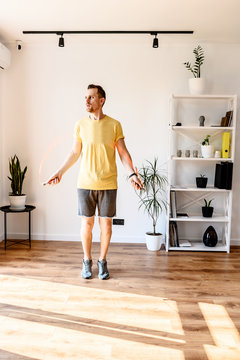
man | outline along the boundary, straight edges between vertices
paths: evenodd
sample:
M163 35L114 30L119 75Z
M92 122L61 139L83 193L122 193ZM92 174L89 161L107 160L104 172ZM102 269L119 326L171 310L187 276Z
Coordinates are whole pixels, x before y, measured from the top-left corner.
M54 185L59 183L63 175L78 159L81 153L81 162L78 180L78 202L79 206L78 213L81 217L81 237L84 254L82 273L83 278L88 279L92 277L92 258L91 254L92 236L92 231L94 223L96 206L98 209L99 223L101 232L100 241L100 254L98 262L99 278L103 280L108 279L109 275L106 257L112 233L112 219L115 215L116 211L117 179L117 170L115 158L115 149L116 147L122 163L125 168L132 185L137 190L143 187L142 181L138 175L137 170L133 165L131 157L126 147L120 122L104 114L102 109L106 99L106 94L101 86L92 84L88 86L85 98L86 102L86 109L89 115L76 123L74 133L74 141L72 149L69 155L64 163L57 172L48 181L49 184Z

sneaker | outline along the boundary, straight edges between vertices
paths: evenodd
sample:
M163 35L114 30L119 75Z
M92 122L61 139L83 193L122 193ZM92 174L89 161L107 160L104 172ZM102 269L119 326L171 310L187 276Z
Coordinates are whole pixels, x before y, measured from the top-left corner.
M81 274L84 279L90 279L92 276L92 260L83 260L83 265Z
M107 261L105 260L98 260L98 261L97 265L98 263L99 273L99 279L104 280L108 279L110 277L109 274L107 267Z

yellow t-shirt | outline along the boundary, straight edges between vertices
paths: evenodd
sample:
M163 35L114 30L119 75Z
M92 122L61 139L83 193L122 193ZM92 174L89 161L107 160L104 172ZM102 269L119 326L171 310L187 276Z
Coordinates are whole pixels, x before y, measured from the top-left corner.
M79 188L95 190L104 190L117 189L117 168L115 158L115 147L116 143L120 138L124 138L120 122L107 116L99 120L93 120L88 116L76 122L74 133L74 137L78 140L82 142L82 149L80 167L78 178L77 187Z

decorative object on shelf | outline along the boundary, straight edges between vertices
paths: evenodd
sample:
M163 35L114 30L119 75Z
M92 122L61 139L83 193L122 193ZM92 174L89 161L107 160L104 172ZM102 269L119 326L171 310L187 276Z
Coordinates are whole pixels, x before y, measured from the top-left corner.
M203 242L205 246L211 247L215 247L217 245L218 241L218 237L216 232L213 226L209 226L206 230L203 236Z
M198 158L198 150L193 150L193 156L194 158Z
M181 157L182 155L182 150L177 150L177 157Z
M182 123L181 122L177 122L175 126L182 126Z
M206 188L208 180L209 179L205 177L205 175L200 174L200 177L196 177L196 186L199 188Z
M190 150L185 150L185 157L190 157Z
M221 158L221 151L220 150L216 150L214 156L216 158Z
M153 162L147 161L147 164L142 167L139 171L141 177L143 182L144 188L139 194L136 192L140 200L140 204L139 209L144 206L144 209L152 220L153 230L152 232L146 232L146 243L148 250L155 251L159 250L162 242L163 236L161 233L156 232L156 227L157 221L159 217L162 212L167 210L166 191L166 187L168 183L166 176L161 173L163 172L159 170L157 162L157 158L155 158Z
M214 200L212 199L208 201L205 199L204 198L205 206L202 207L202 213L203 217L212 217L214 208L211 206L210 206L212 201Z
M202 142L201 145L201 149L202 157L205 158L209 158L213 157L213 152L214 150L212 144L211 146L209 141L210 135L206 135L206 136Z
M22 172L21 170L20 162L19 160L16 154L15 154L13 158L10 158L9 163L9 169L11 177L8 176L8 178L11 182L12 193L9 193L10 209L15 210L20 210L18 211L25 209L26 199L26 195L22 193L22 189L23 183L27 169L27 165Z
M222 135L222 157L227 159L228 158L229 158L230 142L230 132L224 132Z
M195 58L195 62L193 66L192 66L190 62L185 62L184 64L188 71L189 69L194 76L195 77L189 79L189 89L191 94L194 95L199 95L204 93L205 87L205 79L201 78L200 74L201 76L200 70L204 60L204 53L202 48L199 44L193 51Z
M205 118L203 115L199 117L199 126L204 126Z

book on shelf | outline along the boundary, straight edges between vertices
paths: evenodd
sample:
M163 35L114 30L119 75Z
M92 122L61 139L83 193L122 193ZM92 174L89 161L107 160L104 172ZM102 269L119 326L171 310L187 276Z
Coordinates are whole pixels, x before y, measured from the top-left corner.
M222 117L220 126L223 127L230 127L232 123L233 111L228 111L224 117Z
M187 240L179 240L179 246L182 247L190 247L193 245Z
M188 218L189 217L187 213L178 213L177 211L177 217L186 218Z
M179 243L178 230L177 223L174 221L170 221L169 224L169 243L171 247L179 247Z
M227 126L230 127L232 124L233 111L228 111L227 113L226 111L226 116L228 120L228 122Z
M171 217L176 218L177 216L177 209L176 196L176 192L173 190L171 190L170 193L170 209Z

